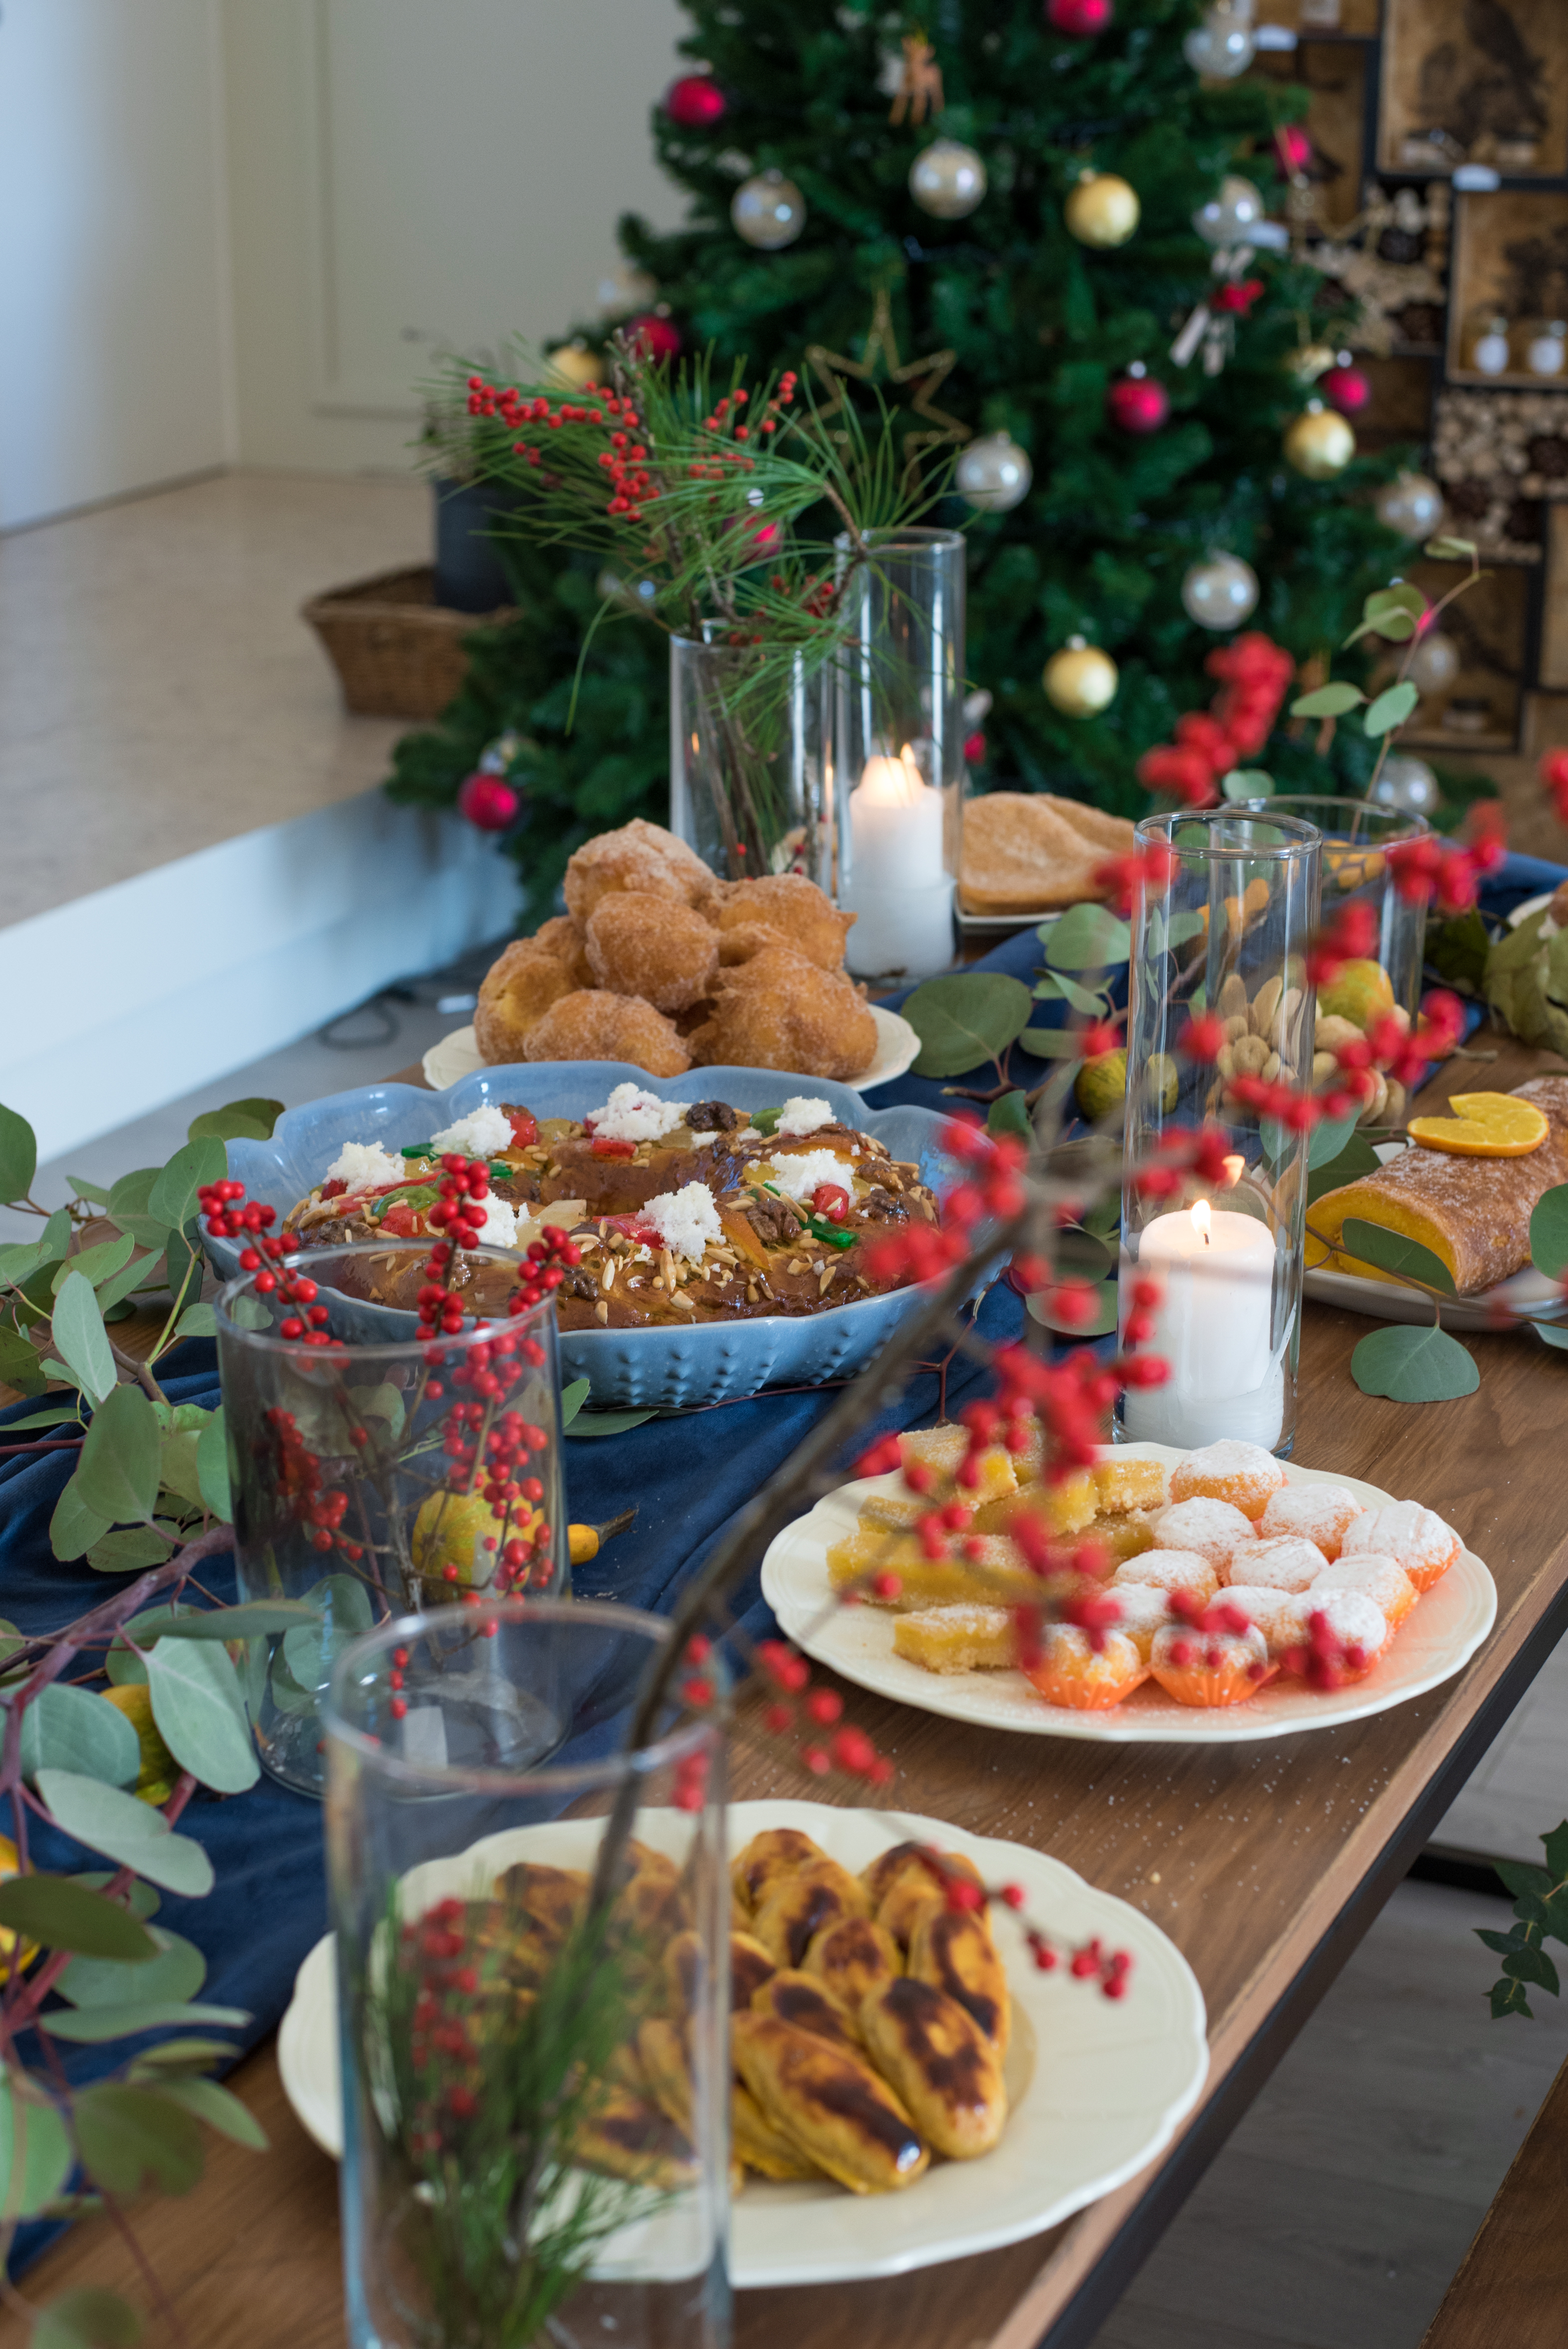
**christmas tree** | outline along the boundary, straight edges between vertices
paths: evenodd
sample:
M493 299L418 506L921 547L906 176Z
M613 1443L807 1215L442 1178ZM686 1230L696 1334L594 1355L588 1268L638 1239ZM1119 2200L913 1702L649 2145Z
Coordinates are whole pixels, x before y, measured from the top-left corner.
M1326 662L1409 545L1376 520L1367 491L1395 470L1396 454L1343 461L1353 437L1336 409L1335 350L1355 328L1345 297L1273 222L1303 160L1305 93L1279 79L1202 78L1193 66L1252 36L1226 5L1202 16L1196 0L941 0L925 12L858 0L687 0L691 67L653 109L660 160L692 200L687 225L667 236L628 216L619 233L642 296L622 317L578 329L598 340L617 325L674 348L799 370L824 409L873 383L896 408L908 450L952 445L958 485L943 519L969 526L969 678L990 700L972 757L978 784L1049 790L1134 815L1153 805L1137 766L1216 691L1207 657L1243 618L1303 663ZM485 647L442 729L401 746L396 795L449 800L485 747L510 727L524 738L508 769L524 801L513 844L536 895L588 831L664 809L665 640L630 616L594 634L567 734L573 673L595 583L557 558L530 554L519 567L520 621ZM1341 727L1324 759L1301 726L1276 733L1258 758L1281 789L1360 789L1377 747ZM1047 693L1046 666L1076 638L1114 662L1058 663Z

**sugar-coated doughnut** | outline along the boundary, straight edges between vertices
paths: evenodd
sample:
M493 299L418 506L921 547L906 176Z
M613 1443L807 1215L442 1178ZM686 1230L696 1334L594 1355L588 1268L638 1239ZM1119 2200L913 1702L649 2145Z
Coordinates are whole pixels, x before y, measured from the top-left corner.
M1285 1480L1282 1464L1260 1446L1240 1439L1223 1439L1189 1454L1172 1471L1170 1490L1172 1503L1199 1496L1226 1500L1252 1520L1260 1518L1271 1496Z
M1332 1663L1336 1678L1341 1681L1361 1677L1375 1665L1389 1637L1387 1619L1373 1600L1361 1592L1340 1588L1309 1593L1306 1615L1309 1637L1320 1639L1325 1635L1335 1644Z
M687 845L666 829L638 818L615 830L597 835L574 851L566 866L562 884L568 912L576 923L585 924L603 896L619 891L632 891L661 896L692 905L703 905L714 896L718 885L713 873Z
M1176 1624L1156 1633L1150 1653L1150 1671L1161 1687L1180 1702L1193 1706L1216 1707L1243 1702L1252 1697L1270 1676L1271 1670L1265 1640L1260 1630L1204 1632Z
M1117 1704L1147 1678L1147 1669L1131 1640L1117 1630L1106 1630L1100 1649L1096 1651L1087 1634L1077 1627L1055 1621L1043 1626L1038 1661L1027 1668L1027 1677L1047 1702L1077 1710L1105 1710Z
M492 1065L521 1061L526 1058L526 1037L555 1003L572 992L573 981L565 965L533 939L521 939L511 942L481 980L474 1021L476 1044L486 1061Z
M1109 1588L1114 1592L1125 1588L1151 1588L1169 1593L1186 1591L1206 1603L1220 1588L1218 1574L1207 1559L1191 1551L1153 1547L1128 1560L1117 1568Z
M1342 1557L1368 1553L1394 1557L1402 1568L1419 1594L1429 1589L1459 1557L1462 1546L1460 1536L1432 1511L1411 1500L1385 1505L1362 1514L1348 1526L1342 1547Z
M1331 1589L1349 1589L1370 1599L1384 1615L1390 1632L1396 1631L1416 1606L1418 1594L1398 1561L1369 1553L1357 1553L1331 1564L1307 1591L1305 1603L1310 1610L1317 1595Z
M718 967L718 936L698 911L668 898L624 889L603 895L589 916L586 926L587 953L595 986L629 998L640 998L665 1014L687 1009L706 997Z
M848 1081L864 1073L877 1056L878 1030L868 1007L842 971L828 971L791 947L769 946L740 965L720 970L715 979L712 1015L691 1034L692 1051L699 1065L725 1064L778 1069Z
M1331 1564L1340 1554L1345 1531L1356 1516L1363 1513L1363 1505L1344 1487L1333 1485L1288 1482L1271 1496L1257 1529L1263 1537L1298 1537L1313 1542Z
M1305 1638L1305 1596L1266 1586L1243 1584L1228 1587L1221 1592L1217 1604L1222 1607L1237 1607L1264 1638L1271 1659L1277 1661L1283 1653L1300 1645Z
M801 874L779 874L718 885L708 910L720 933L762 926L779 933L782 942L826 971L838 971L843 965L847 934L858 916L840 911L816 884Z
M1235 1551L1257 1538L1253 1523L1229 1501L1200 1495L1178 1502L1163 1509L1152 1523L1155 1541L1164 1547L1192 1551L1207 1559L1222 1579L1228 1578Z
M1277 1588L1293 1593L1304 1592L1324 1573L1326 1562L1321 1552L1313 1543L1296 1536L1260 1541L1242 1554L1237 1569L1248 1584Z
M525 1039L525 1058L531 1061L591 1060L613 1060L627 1062L656 1078L683 1074L691 1065L691 1058L670 1021L645 1001L594 990L581 990L563 995L529 1031Z

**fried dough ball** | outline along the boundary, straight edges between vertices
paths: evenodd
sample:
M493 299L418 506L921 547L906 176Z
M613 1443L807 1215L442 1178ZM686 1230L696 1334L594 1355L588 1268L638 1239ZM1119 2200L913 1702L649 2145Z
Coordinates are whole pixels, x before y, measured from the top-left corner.
M598 990L580 990L564 994L527 1034L523 1054L528 1061L616 1061L628 1062L654 1077L669 1077L684 1073L692 1064L691 1057L670 1021L645 1001Z
M701 914L665 897L634 891L619 891L602 897L587 920L587 955L595 984L616 993L639 997L667 1014L686 1009L707 994L718 964L718 936Z
M573 982L565 966L531 938L511 942L481 981L474 1019L476 1040L485 1061L493 1064L520 1061L525 1058L525 1037L552 1006L570 992Z
M594 837L579 848L568 862L563 885L568 911L577 924L584 924L602 897L616 892L630 891L696 905L704 905L717 886L713 873L674 833L641 819L634 819L623 827Z
M712 918L721 932L759 923L780 932L793 950L823 969L836 972L843 967L845 936L857 916L838 911L821 889L803 875L784 874L743 880L723 889L711 908Z
M535 934L533 942L566 966L573 988L584 988L593 987L593 978L587 957L585 936L582 925L568 916L558 916L544 923Z
M767 923L748 921L737 923L718 932L718 960L722 967L728 968L742 965L769 946L789 947L790 941L782 931Z
M849 1081L865 1071L875 1058L878 1033L872 1015L848 978L839 972L827 972L789 948L769 946L742 966L718 973L713 1017L689 1039L697 1064L766 1067Z

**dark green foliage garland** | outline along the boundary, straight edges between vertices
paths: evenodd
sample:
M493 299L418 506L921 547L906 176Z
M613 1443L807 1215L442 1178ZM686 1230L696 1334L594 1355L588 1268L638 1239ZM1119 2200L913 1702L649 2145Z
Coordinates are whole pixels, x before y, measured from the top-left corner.
M1284 464L1280 435L1308 396L1283 366L1300 344L1333 338L1349 321L1314 268L1263 252L1250 266L1265 285L1221 376L1170 365L1172 336L1212 280L1191 216L1232 170L1276 191L1272 130L1305 109L1305 92L1274 81L1203 88L1181 52L1199 0L1120 0L1110 31L1074 41L1047 27L1037 0L938 0L925 12L860 0L686 0L694 28L682 47L709 66L729 101L720 123L695 132L653 112L659 159L693 199L688 227L664 236L633 215L620 222L623 250L654 282L688 349L799 368L810 344L858 356L879 288L887 290L903 358L951 347L958 357L936 402L980 432L1006 430L1032 455L1035 488L1011 514L975 517L956 500L947 519L970 523L970 678L994 694L983 781L1063 792L1134 815L1150 804L1133 774L1137 758L1214 691L1202 664L1217 639L1188 620L1179 599L1182 573L1212 545L1252 562L1264 590L1253 621L1299 658L1326 653L1349 632L1367 590L1386 581L1410 550L1375 520L1367 492L1395 469L1395 455L1357 460L1336 481L1309 483ZM600 629L590 652L570 737L563 729L583 627L597 604L593 580L544 554L527 565L519 622L477 647L472 677L439 729L399 746L393 795L448 803L485 746L510 725L531 739L511 774L529 796L512 847L541 909L572 846L592 830L665 809L665 644L631 617ZM905 185L911 160L937 134L970 142L985 159L990 191L970 218L944 223L918 209ZM777 165L803 191L810 214L800 240L778 254L753 251L729 225L740 157L752 171ZM1140 227L1124 248L1093 253L1069 237L1061 207L1085 164L1130 179L1142 202ZM1073 632L1114 655L1120 690L1102 718L1070 720L1051 709L1039 682L1045 660ZM1275 737L1264 758L1279 789L1362 787L1375 748L1340 728L1326 771L1311 734ZM891 127L882 60L917 29L934 41L947 98L940 122ZM1158 433L1129 437L1105 418L1107 385L1136 359L1169 387L1172 413Z

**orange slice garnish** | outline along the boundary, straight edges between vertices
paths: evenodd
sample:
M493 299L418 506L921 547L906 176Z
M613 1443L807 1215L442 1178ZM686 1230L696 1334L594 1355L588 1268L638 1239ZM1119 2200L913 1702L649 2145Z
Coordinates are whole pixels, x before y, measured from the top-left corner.
M1544 1143L1550 1131L1548 1119L1537 1106L1516 1096L1489 1092L1451 1096L1449 1106L1459 1115L1419 1117L1409 1122L1408 1132L1418 1144L1457 1154L1500 1157L1529 1155Z

